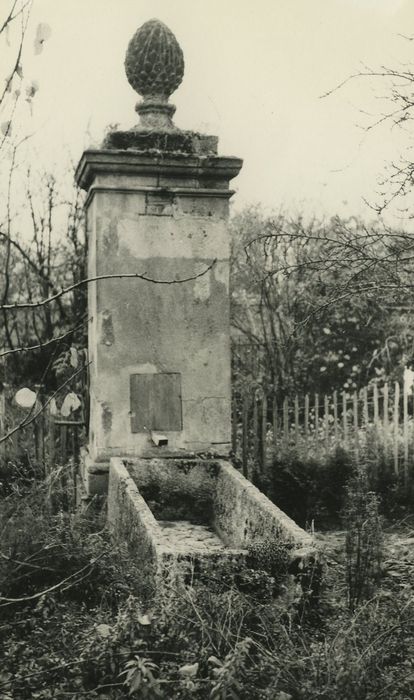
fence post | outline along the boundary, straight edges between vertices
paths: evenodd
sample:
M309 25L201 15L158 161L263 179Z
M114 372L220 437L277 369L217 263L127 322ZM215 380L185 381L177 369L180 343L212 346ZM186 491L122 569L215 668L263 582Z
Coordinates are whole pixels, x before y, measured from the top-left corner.
M44 467L45 475L47 470L46 457L46 443L47 425L47 421L46 410L44 406L40 416L41 422L41 446L42 444L41 454L42 462Z
M305 406L304 425L305 443L306 457L308 453L309 426L309 396L307 393L305 396Z
M297 395L295 395L294 405L294 409L295 431L295 446L296 450L298 450L299 444L299 400Z
M249 400L248 393L245 389L243 397L242 422L242 468L243 474L246 478L248 475L248 422Z
M262 472L266 469L266 455L267 451L266 449L267 427L267 396L265 392L263 392L262 403L262 409L261 432L261 449L262 453L261 456L262 468Z
M409 434L409 438L411 446L411 469L409 469L408 476L409 478L414 479L414 471L413 467L414 459L414 442L413 444L414 436L414 385L411 389L411 399L409 402L409 413L411 413L411 421Z
M273 440L275 455L277 454L278 440L278 407L276 394L274 394L273 399L272 412L273 410Z
M315 452L317 458L319 455L319 398L318 394L315 394Z
M6 416L6 394L4 386L0 391L0 437L4 437L6 432L5 428ZM5 457L6 451L6 442L2 441L0 444L0 459Z
M32 410L35 415L40 411L40 414L33 421L31 425L34 444L35 450L35 459L37 466L41 460L41 446L42 442L41 429L41 423L42 407L40 395L41 389L41 384L34 384L34 390L36 394L36 399L35 404Z
M80 447L79 434L80 426L74 426L74 465L73 484L74 492L73 496L74 500L74 509L76 509L78 504L78 479L80 456Z
M343 433L343 439L344 449L348 449L348 432L347 409L347 395L344 390L342 393L342 411Z
M235 396L233 392L232 401L231 424L232 446L232 450L235 456L237 453L237 401Z
M324 399L324 418L325 448L326 456L329 452L329 396L325 394Z
M383 420L384 442L384 451L386 455L388 453L389 435L389 390L388 383L385 383L383 390L384 390L383 411Z
M375 463L374 469L376 476L378 473L378 461L380 453L379 436L380 433L379 428L380 424L379 419L379 405L378 386L376 382L373 387L373 393L374 415L374 425L375 447L375 452L377 460Z
M258 426L258 391L256 390L254 394L253 403L253 457L255 464L259 459L259 452L258 445L259 441Z
M365 427L365 429L367 429L369 422L369 417L368 396L368 388L364 387L362 391L363 397L363 420Z
M67 440L68 430L66 425L59 425L60 441L61 464L62 466L66 465L68 456L67 444Z
M287 450L289 446L289 428L288 401L288 397L285 397L283 404L283 437L284 449Z
M353 417L354 435L355 457L357 464L359 460L359 438L358 431L359 427L358 414L358 394L355 389L353 396L353 413L354 413Z
M373 392L374 410L374 423L376 428L378 428L379 413L378 398L378 385L375 381Z
M339 447L338 446L338 413L337 396L337 392L336 389L333 393L333 400L334 422L334 436L335 448Z
M394 436L393 434L394 442L394 470L397 477L399 473L399 447L398 443L399 433L399 412L400 390L399 382L395 382L394 407Z
M376 382L373 387L373 393L374 415L374 423L377 430L378 430L379 416L379 405L378 390L378 386Z
M408 484L408 458L409 454L408 439L408 386L404 380L403 387L403 430L404 452L404 482L406 488Z
M56 433L55 418L52 414L49 407L48 414L48 430L49 456L49 474L53 470L55 466L56 452Z

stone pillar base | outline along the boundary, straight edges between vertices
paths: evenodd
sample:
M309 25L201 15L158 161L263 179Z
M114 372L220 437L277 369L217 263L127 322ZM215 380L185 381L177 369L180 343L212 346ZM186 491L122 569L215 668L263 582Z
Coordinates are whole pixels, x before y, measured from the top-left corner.
M108 491L109 465L109 462L94 462L91 458L87 449L86 448L81 452L80 471L82 488L86 498L90 498L96 495L106 495Z

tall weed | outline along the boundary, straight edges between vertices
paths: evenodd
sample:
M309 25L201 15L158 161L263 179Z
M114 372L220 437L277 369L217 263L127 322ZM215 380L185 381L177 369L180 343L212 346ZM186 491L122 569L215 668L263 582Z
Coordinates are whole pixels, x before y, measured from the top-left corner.
M377 495L369 490L367 477L365 472L361 467L346 487L346 499L343 514L343 519L346 530L346 563L349 607L353 611L361 602L370 598L375 592L380 580L383 539L381 518L379 514L379 500Z

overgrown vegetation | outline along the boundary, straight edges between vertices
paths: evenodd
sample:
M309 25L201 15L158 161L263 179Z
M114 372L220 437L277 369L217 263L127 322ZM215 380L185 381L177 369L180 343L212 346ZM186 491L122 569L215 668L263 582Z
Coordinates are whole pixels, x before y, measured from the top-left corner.
M342 389L349 391L367 385L371 380L400 379L405 365L410 365L414 358L412 270L412 235L402 230L392 230L377 222L368 223L354 217L346 220L335 216L328 221L307 220L303 216L291 217L284 213L265 215L260 207L249 207L232 219L232 320L234 343L233 380L237 391L273 387L280 401L285 396L313 391L324 393Z
M351 452L339 448L325 457L307 457L294 450L283 451L274 458L264 473L256 472L256 482L276 504L303 527L311 527L312 522L317 530L341 526L341 515L345 504L348 487L357 469L357 465ZM379 512L386 520L392 522L412 513L413 494L411 481L407 486L402 476L396 476L392 457L383 450L378 447L375 456L369 448L360 456L360 463L363 467L368 489L377 495Z
M294 451L285 452L274 459L265 476L260 482L260 486L266 491L268 496L283 510L289 514L297 523L304 527L310 527L313 520L318 528L338 525L340 513L343 506L347 483L351 476L354 468L351 456L341 449L337 449L334 454L328 456L326 461L311 458L305 459Z
M61 474L55 473L47 483L17 488L4 499L0 517L2 540L0 564L0 638L1 652L0 695L2 700L18 698L177 698L310 700L318 698L350 700L409 697L413 686L414 621L410 588L399 586L395 577L377 578L368 595L354 596L352 606L344 545L337 562L328 552L325 579L317 605L301 606L301 596L293 579L285 579L283 597L275 597L256 586L253 573L268 566L265 546L253 551L251 586L237 586L217 570L193 582L193 586L176 588L173 575L150 610L143 608L138 587L140 564L122 547L113 545L106 529L103 508L92 505L82 513L72 510L72 503L63 493ZM355 530L365 521L360 506L363 501L368 520L375 512L363 481L347 491L347 520L353 543ZM362 525L360 543L371 544ZM365 567L360 582L369 574Z

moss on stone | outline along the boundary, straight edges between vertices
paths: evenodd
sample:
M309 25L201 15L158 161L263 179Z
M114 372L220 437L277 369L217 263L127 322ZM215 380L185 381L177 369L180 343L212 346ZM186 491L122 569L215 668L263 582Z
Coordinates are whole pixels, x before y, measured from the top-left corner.
M108 133L104 140L102 147L106 149L118 149L122 150L133 149L141 152L156 153L170 153L188 155L217 155L217 137L201 134L197 132L176 130L166 131L162 131L139 129L132 129L127 131L113 131Z

